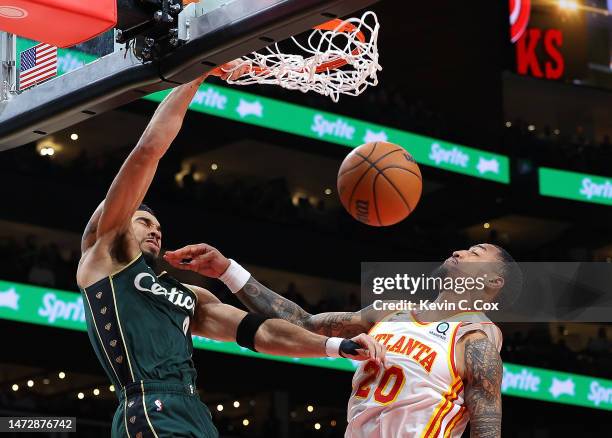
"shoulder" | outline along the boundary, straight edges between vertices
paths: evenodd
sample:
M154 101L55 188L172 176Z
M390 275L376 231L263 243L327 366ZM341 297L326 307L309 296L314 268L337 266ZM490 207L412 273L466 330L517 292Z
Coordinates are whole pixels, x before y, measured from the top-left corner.
M140 255L140 248L132 235L119 235L117 236L103 236L94 242L87 248L83 248L79 262L76 275L77 283L79 287L84 288L107 276L119 271L132 262Z
M478 313L472 314L461 315L456 337L457 342L465 336L474 332L479 332L487 336L490 341L496 348L498 352L501 351L503 340L503 335L500 328L489 319L483 313Z

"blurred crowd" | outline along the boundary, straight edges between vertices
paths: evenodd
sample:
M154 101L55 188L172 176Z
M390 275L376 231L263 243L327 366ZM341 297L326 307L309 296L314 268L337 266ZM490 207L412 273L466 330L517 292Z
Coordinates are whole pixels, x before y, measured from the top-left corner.
M7 280L48 287L71 290L75 289L75 275L79 257L76 252L53 243L46 244L41 242L35 235L27 235L24 242L19 241L12 237L0 237L0 280Z
M350 219L344 215L339 215L339 210L330 208L323 198L310 198L306 195L295 195L291 193L287 181L280 176L262 180L255 180L237 175L226 178L221 184L215 177L214 172L207 172L207 177L203 180L198 178L199 169L192 165L186 173L182 171L182 162L167 162L165 166L160 166L153 183L150 193L158 199L170 202L201 202L208 206L215 206L214 211L290 224L307 225L333 230L338 228L341 218ZM72 186L78 180L80 187L87 187L104 194L130 150L123 148L91 158L84 148L77 158L67 163L62 163L47 156L40 156L32 146L28 146L3 153L3 160L0 160L0 172L17 172L22 175L31 175ZM177 182L176 175L183 172L181 179Z
M562 129L546 126L542 128L520 119L506 122L506 128L504 132L504 141L505 153L520 159L518 172L523 173L532 171L535 167L544 166L562 169L580 171L593 174L610 175L610 163L612 163L612 143L609 136L605 136L601 139L597 140L587 135L583 127L567 128Z
M504 361L526 365L588 375L594 375L607 378L612 378L612 339L608 337L605 326L600 326L595 336L587 338L578 333L572 333L564 326L557 326L558 333L553 337L546 324L537 324L527 331L515 331L511 334L505 334L501 355Z
M499 145L492 145L492 150L531 162L533 166L547 166L590 173L609 174L612 160L612 143L610 137L596 138L581 125L552 127L548 126L536 126L533 122L519 119L505 121L505 126L500 127ZM300 96L299 102L307 101L310 106L392 127L470 146L470 140L477 141L479 132L467 132L478 128L466 126L449 117L444 111L420 99L411 100L399 89L392 86L371 88L362 98L365 103L356 105L348 99L341 100L337 103L311 94ZM293 95L278 87L267 87L255 92L285 100L291 100Z

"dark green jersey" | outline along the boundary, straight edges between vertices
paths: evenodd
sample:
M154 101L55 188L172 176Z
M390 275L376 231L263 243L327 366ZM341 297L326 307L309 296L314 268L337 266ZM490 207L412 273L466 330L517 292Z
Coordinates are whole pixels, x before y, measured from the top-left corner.
M120 271L81 291L84 297L88 333L96 354L116 388L122 388L131 383L150 380L180 383L195 388L196 372L191 358L193 349L190 328L190 323L198 299L195 293L165 273L157 276L147 264L142 254Z

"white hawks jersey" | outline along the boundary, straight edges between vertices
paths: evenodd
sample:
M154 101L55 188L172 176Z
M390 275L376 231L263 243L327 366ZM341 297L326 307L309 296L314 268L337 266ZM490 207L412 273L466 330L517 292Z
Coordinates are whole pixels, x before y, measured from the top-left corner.
M353 388L348 407L348 425L345 438L455 438L461 436L469 420L469 415L464 404L463 392L464 386L455 366L454 353L457 341L465 334L477 330L483 331L499 352L502 341L501 331L481 313L469 312L454 316L452 321L425 323L419 321L410 312L399 312L389 316L378 323L368 333L386 346L389 366L386 370L373 361L362 362L353 377Z

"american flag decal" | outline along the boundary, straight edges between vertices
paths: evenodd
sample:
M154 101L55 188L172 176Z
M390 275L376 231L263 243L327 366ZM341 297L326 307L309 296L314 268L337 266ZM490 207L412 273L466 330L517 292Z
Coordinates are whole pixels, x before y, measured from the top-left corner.
M41 43L20 53L19 89L23 90L43 81L53 77L57 74L57 47L45 43Z

